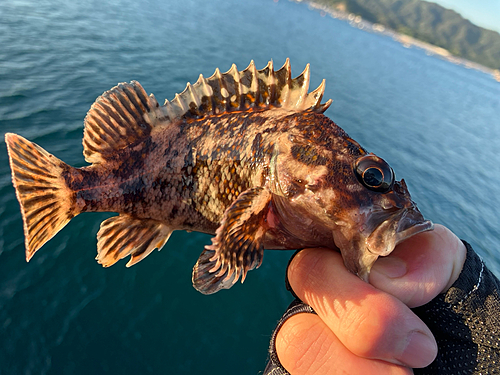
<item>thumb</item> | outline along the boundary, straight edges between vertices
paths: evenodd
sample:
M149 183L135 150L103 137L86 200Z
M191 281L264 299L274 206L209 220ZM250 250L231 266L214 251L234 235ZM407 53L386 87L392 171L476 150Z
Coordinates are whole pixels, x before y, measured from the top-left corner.
M441 225L436 225L433 231L421 233L410 238L397 246L395 250L388 256L379 258L372 268L369 281L373 286L394 296L411 308L426 304L439 294L447 291L459 276L466 258L466 249L463 243L448 229Z

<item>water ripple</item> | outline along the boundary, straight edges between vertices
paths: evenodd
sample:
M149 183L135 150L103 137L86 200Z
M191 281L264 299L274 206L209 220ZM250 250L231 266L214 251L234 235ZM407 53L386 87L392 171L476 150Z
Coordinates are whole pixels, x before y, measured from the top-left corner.
M263 1L133 1L127 0L72 2L60 0L13 0L0 2L0 132L16 132L34 141L72 165L84 165L81 140L84 116L98 95L120 82L138 80L161 101L183 90L187 81L195 82L199 73L209 77L217 67L226 71L234 61L241 70L253 59L262 68L271 58L278 66L290 56L294 76L310 61L312 86L327 78L325 97L335 99L327 114L366 148L387 159L400 177L405 178L416 201L426 217L446 225L474 245L492 270L500 275L500 254L497 250L500 197L500 166L497 155L500 144L500 85L488 76L425 55L422 51L404 48L394 40L355 29L343 22L318 15L300 3ZM268 252L261 268L250 274L244 284L206 299L191 287L191 268L210 237L206 235L175 232L163 251L153 254L129 270L121 263L104 270L93 260L96 254L96 235L100 222L110 214L79 215L26 264L22 223L8 168L5 144L0 147L0 334L2 374L173 373L226 373L245 364L243 373L256 373L263 368L270 331L290 298L282 286L288 252Z

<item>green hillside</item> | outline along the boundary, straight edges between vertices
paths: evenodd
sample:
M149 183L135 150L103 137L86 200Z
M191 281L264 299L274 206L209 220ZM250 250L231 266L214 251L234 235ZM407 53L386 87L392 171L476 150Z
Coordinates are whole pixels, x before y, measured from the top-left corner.
M347 12L359 15L364 19L373 23L379 23L398 32L446 49L452 54L494 69L500 69L500 33L479 27L473 24L454 11L444 8L437 4L419 0L312 0L313 3L344 10Z

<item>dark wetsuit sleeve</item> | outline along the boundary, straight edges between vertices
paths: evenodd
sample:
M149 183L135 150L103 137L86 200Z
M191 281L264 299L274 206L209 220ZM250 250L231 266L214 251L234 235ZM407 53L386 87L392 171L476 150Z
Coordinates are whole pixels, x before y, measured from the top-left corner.
M439 295L427 304L413 310L428 326L435 336L438 346L438 354L436 360L428 367L421 369L414 369L414 374L500 374L500 282L484 264L482 260L466 242L467 255L464 267L458 279L446 293ZM296 299L287 310L279 322L272 336L269 351L269 361L263 375L280 375L289 373L281 366L275 348L275 341L278 330L289 317L302 312L315 313L309 306Z
M435 361L429 366L423 369L415 369L414 374L496 374L500 372L500 282L484 264L482 260L473 250L470 245L464 242L467 248L467 255L464 267L458 279L446 293L438 296L427 304L412 310L427 324L435 336L438 346L438 355Z

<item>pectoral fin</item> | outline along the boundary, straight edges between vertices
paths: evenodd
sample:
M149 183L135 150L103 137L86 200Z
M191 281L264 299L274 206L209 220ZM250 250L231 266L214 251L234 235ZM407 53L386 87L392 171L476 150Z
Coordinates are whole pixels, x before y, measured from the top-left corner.
M221 289L229 289L241 276L243 282L248 271L260 266L263 258L263 239L267 229L266 218L271 198L271 191L261 187L256 187L243 192L226 211L221 224L212 240L212 245L206 246L194 268L192 280L195 288L203 294L212 294Z
M155 220L134 218L128 215L118 215L110 218L102 222L100 229L97 235L98 242L97 246L98 250L97 261L105 267L109 267L126 256L131 255L130 259L126 266L130 267L143 259L148 255L156 248L161 249L167 241L173 231L163 224Z

